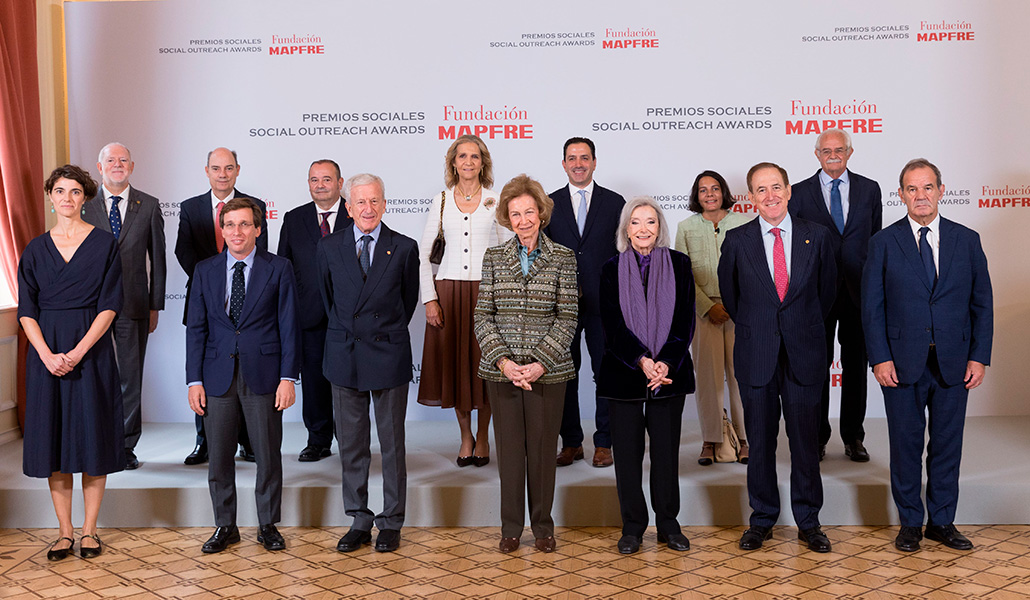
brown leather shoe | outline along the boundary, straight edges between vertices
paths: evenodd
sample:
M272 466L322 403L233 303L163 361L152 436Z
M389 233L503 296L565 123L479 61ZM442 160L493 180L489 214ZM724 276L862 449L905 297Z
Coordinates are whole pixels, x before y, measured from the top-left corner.
M547 553L554 552L556 545L554 536L549 536L545 538L537 538L535 542L535 546L537 550Z
M577 447L563 447L556 458L556 462L557 466L569 466L576 460L582 460L584 456L583 446Z
M517 537L502 537L499 543L499 551L503 553L510 553L518 549L520 544L520 539Z
M595 467L608 467L613 465L613 456L611 448L597 447L594 453L592 464Z
M738 462L742 464L747 464L749 459L749 447L746 441L742 440L740 442L740 447L738 453Z
M702 450L698 458L698 464L702 466L709 466L714 463L715 453L715 444L710 442L703 442Z

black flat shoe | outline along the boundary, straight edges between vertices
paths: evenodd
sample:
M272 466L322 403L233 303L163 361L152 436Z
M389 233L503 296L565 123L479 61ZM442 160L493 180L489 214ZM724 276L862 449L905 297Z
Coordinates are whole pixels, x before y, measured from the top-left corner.
M249 449L241 445L240 449L238 454L240 458L247 462L253 463L257 461L254 453L252 449Z
M759 526L750 526L743 534L739 542L740 549L745 550L756 550L761 548L764 541L772 538L772 532L771 528Z
M359 549L362 545L371 543L372 539L370 531L356 529L352 528L339 540L336 549L340 552L352 552Z
M240 536L239 531L236 525L217 527L211 537L202 545L202 553L217 553L224 550L231 544L240 542Z
M101 554L103 550L100 538L95 534L91 535L83 535L80 541L80 556L85 559L95 558ZM88 538L93 540L97 543L97 547L86 547L81 543Z
M139 468L140 464L133 450L129 449L126 449L125 452L126 459L125 470L134 470Z
M206 444L197 445L194 449L183 461L185 465L196 465L208 462L208 452Z
M689 550L690 546L689 541L681 532L677 532L666 535L659 532L657 536L657 541L660 543L665 543L670 549L678 551L684 551Z
M869 462L870 456L862 441L856 439L853 443L845 444L845 455L855 462Z
M617 547L620 554L632 554L638 552L641 544L641 538L637 536L627 534L622 536L618 541Z
M928 524L925 529L925 538L940 542L946 546L953 549L965 551L973 549L973 545L971 541L960 533L953 524L945 525L930 525Z
M906 526L902 526L899 531L894 543L897 549L906 552L913 552L920 549L920 541L923 536L921 527Z
M73 552L74 540L68 537L61 537L51 545L47 553L47 559L50 561L54 561L61 560L68 557ZM54 549L55 546L65 540L69 541L69 548Z
M823 533L819 526L803 530L799 529L798 538L802 542L806 543L809 550L820 553L827 553L831 551L831 544L827 536Z
M375 552L391 552L395 551L399 548L400 540L400 530L396 529L384 529L379 531L375 545Z
M331 456L331 448L312 445L307 445L300 453L298 458L299 462L315 462L327 457Z
M262 544L267 551L279 551L287 549L283 537L273 523L268 525L263 525L259 527L259 532L257 536L257 541Z

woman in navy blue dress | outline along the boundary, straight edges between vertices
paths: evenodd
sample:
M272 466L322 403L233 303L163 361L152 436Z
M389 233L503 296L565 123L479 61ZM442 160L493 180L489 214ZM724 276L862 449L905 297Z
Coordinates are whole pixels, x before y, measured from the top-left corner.
M31 345L26 364L26 404L23 471L30 477L47 477L60 529L60 539L49 548L48 560L60 560L72 552L74 530L71 517L73 473L82 473L85 514L79 552L84 559L99 555L102 549L97 532L97 520L108 474L124 469L122 398L109 326L122 306L121 264L114 236L84 222L81 217L83 202L97 193L97 185L86 172L72 164L55 169L44 185L57 218L54 228L29 242L19 264L19 321Z

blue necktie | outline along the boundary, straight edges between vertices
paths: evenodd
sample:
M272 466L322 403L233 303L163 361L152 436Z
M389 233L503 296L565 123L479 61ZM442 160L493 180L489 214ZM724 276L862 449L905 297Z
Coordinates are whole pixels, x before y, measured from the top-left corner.
M230 304L229 317L236 327L238 324L245 298L245 286L244 269L246 265L243 261L239 261L234 264L234 272L232 280L232 286L230 298Z
M842 200L839 188L841 182L839 178L832 181L832 188L830 192L830 202L831 216L839 232L843 233L845 222L842 205Z
M579 190L578 192L581 197L577 218L577 223L580 235L583 235L588 210L586 198L586 190Z
M363 276L367 276L370 265L369 247L371 242L374 239L369 235L364 235L360 238L361 246L359 253L359 264L361 268Z
M931 289L935 286L937 275L934 260L933 253L928 240L929 227L921 227L919 231L920 235L919 244L919 250L924 268L926 279Z
M122 197L118 196L111 196L111 208L109 216L109 220L112 233L116 239L119 239L121 227L121 217L118 205Z

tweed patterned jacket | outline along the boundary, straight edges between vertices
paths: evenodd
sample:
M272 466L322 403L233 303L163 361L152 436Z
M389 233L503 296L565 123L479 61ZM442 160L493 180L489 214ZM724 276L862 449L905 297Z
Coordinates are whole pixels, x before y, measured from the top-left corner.
M570 350L578 319L578 298L575 255L571 250L554 242L540 232L541 253L532 264L528 276L523 276L518 254L518 239L513 238L504 244L489 248L484 256L478 301L474 313L475 333L481 348L482 357L478 373L485 381L506 382L507 378L496 368L496 361L505 356L519 364L539 362L546 371L538 381L542 384L562 383L575 377Z

